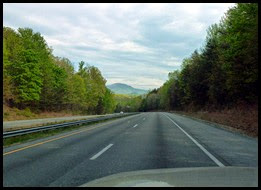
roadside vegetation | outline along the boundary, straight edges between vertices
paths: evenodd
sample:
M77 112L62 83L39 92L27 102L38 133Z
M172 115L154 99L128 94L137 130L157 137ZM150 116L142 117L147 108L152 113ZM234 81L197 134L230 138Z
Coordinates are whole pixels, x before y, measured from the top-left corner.
M135 112L139 111L140 105L142 100L142 96L133 95L119 94L115 94L115 101L116 103L115 112L121 112L119 111L128 112Z
M57 57L53 55L52 50L47 44L45 40L41 34L29 28L20 28L16 31L8 27L3 27L3 91L4 111L3 115L4 119L13 119L12 114L8 108L14 108L16 113L14 117L18 116L23 117L33 118L35 114L39 117L39 113L46 112L68 112L72 114L95 114L112 113L116 106L114 101L113 94L105 85L106 81L99 70L99 69L82 61L79 64L79 70L75 72L73 65L69 59Z
M246 134L250 136L257 137L258 135L258 109L257 105L240 105L240 104L230 109L226 108L221 110L212 110L206 111L202 110L196 111L174 111L174 113L185 115L190 116L188 117L196 118L216 123L223 125L223 127L231 129L234 131L238 131L238 132Z
M257 136L258 132L258 14L258 3L239 3L227 11L220 21L212 25L208 29L204 45L198 50L193 51L191 56L183 59L181 69L173 71L168 74L168 79L160 88L152 90L145 95L140 96L120 95L112 93L105 85L106 82L98 68L89 65L82 61L79 64L79 70L75 71L71 62L66 58L55 57L42 36L28 28L19 28L17 32L10 28L4 27L3 32L3 87L4 109L3 115L5 120L12 118L6 107L22 110L23 117L33 118L35 114L46 112L59 112L71 114L100 114L116 112L157 111L180 111L187 114L240 129ZM20 114L19 110L14 111Z
M205 44L200 50L195 50L190 57L184 59L182 65L181 69L169 73L169 78L160 88L152 90L142 101L140 111L163 110L176 110L195 115L202 118L224 124L241 129L256 136L258 133L258 40L258 4L254 3L239 3L234 7L229 9L218 24L214 24L208 28Z
M68 117L78 115L81 113L77 112L72 112L69 110L64 110L59 112L49 111L44 111L40 112L38 111L32 112L28 107L24 109L21 109L21 110L15 107L12 108L6 105L3 105L3 120L6 121L22 120L37 119L49 118L62 117Z
M212 25L208 28L205 43L200 49L193 52L190 57L184 58L180 70L176 70L168 74L168 79L160 88L151 90L147 95L142 98L135 97L140 100L134 102L141 105L134 105L138 107L137 111L179 111L185 114L226 125L236 128L241 129L247 133L257 136L258 132L258 4L254 3L239 3L234 7L229 9L222 18L220 22ZM125 101L129 107L133 107L132 98ZM121 104L124 108L127 105Z

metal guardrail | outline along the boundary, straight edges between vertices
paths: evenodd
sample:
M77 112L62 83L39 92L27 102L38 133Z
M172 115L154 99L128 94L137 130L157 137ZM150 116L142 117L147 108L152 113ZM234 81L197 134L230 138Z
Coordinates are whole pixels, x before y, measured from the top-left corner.
M17 130L5 132L3 134L3 138L7 138L12 137L23 135L37 132L49 130L60 128L77 125L85 124L97 121L101 121L103 120L115 118L131 115L138 114L138 112L134 112L130 113L125 113L121 114L119 113L113 115L107 116L103 116L96 118L84 120L77 121L73 122L69 122L58 124L49 125L45 126L37 127L26 129Z

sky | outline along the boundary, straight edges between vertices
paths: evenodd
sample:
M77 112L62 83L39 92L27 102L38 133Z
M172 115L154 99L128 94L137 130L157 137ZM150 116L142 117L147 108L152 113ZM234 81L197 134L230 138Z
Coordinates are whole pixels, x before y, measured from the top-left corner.
M79 62L83 61L98 68L102 73L108 84L119 83L124 83L140 89L151 89L160 87L168 78L168 73L175 70L179 70L183 59L190 56L195 49L199 49L204 45L207 29L211 24L218 23L224 14L229 8L235 5L232 3L220 3L198 4L179 3L165 4L154 3L146 4L129 4L125 3L121 4L103 4L99 3L83 4L54 4L26 3L22 4L16 3L3 3L3 25L15 29L27 27L32 28L34 32L40 32L45 39L49 47L52 47L54 56L65 57L71 60L77 72Z

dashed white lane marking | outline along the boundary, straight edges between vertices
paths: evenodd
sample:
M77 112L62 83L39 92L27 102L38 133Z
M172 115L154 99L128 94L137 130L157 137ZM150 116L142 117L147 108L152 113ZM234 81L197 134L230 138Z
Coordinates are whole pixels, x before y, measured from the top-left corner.
M97 158L107 150L112 146L114 145L112 144L110 144L107 146L99 152L89 159L91 160L95 160Z
M223 164L215 157L210 153L201 145L192 137L185 131L175 122L170 118L167 115L163 114L173 123L187 136L203 151L207 156L211 159L220 167L225 167L225 165Z
M138 126L139 125L137 124L132 127L134 128Z

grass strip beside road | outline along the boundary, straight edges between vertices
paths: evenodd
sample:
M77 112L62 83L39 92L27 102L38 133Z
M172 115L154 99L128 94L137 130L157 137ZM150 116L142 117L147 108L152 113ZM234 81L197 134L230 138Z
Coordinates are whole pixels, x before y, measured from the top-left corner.
M82 120L85 120L83 119L72 119L70 120L56 121L43 123L39 124L32 124L24 126L15 127L9 128L4 128L4 132L7 132L17 130L24 129L28 129L36 127L40 127L50 125L60 124L70 122ZM95 118L95 116L88 118L85 119L90 119L102 117L102 115L100 116L96 116Z
M91 125L105 122L110 120L110 121L124 117L129 116L131 115L125 115L127 116L122 116L114 118L111 118L100 121L94 121L89 123L83 124L60 128L49 130L32 133L14 137L10 137L5 139L3 139L3 147L5 148L12 145L15 145L31 141L41 138L47 137L51 136L56 135L63 132L67 132L85 127Z

